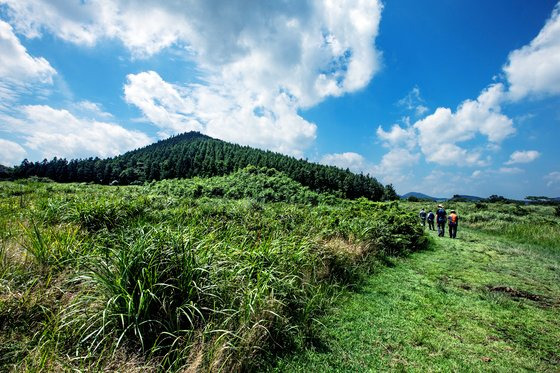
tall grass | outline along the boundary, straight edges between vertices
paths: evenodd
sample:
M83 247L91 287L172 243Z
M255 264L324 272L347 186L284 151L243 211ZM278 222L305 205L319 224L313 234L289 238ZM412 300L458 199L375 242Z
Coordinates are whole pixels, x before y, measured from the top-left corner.
M376 264L380 256L402 254L426 246L423 231L415 222L414 216L394 204L371 203L365 200L347 201L311 192L273 170L248 169L222 178L164 181L146 186L113 188L89 185L30 184L25 207L17 207L9 219L19 216L20 224L5 223L10 230L4 247L24 246L37 264L26 272L48 290L56 282L59 290L34 298L46 308L41 325L32 326L25 338L29 357L20 362L12 358L4 366L19 369L58 369L101 370L114 365L116 356L129 356L141 366L159 366L176 372L188 366L201 370L258 370L263 360L283 351L310 343L320 329L319 316L327 311L341 288L356 285ZM17 203L10 191L17 190L15 183L1 183L2 202ZM0 317L3 299L12 299L16 289L3 293L0 288ZM13 343L15 337L0 331L0 342ZM18 289L35 292L34 287L21 284Z

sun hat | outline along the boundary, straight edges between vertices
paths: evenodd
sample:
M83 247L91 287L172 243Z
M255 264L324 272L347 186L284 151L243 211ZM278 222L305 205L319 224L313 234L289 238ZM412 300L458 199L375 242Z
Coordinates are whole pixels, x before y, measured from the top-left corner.
M444 205L440 204L437 206L443 208L443 206Z

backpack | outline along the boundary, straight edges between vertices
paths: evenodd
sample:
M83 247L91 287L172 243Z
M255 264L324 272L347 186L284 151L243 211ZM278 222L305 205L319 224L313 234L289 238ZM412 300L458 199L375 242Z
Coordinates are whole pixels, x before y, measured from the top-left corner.
M449 222L450 224L455 225L457 224L458 216L454 213L453 213L449 215Z
M434 217L434 213L432 212L430 212L427 217L429 221L433 221L435 216Z
M436 214L437 216L437 222L440 223L445 222L445 219L446 213L444 209L440 208L441 209L438 209Z

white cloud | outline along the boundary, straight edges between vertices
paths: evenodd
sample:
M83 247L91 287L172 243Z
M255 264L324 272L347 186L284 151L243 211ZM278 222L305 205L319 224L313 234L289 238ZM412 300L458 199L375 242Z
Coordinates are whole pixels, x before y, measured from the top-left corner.
M506 65L503 69L510 85L509 90L510 97L514 100L518 100L530 95L539 95L560 94L560 4L557 4L553 11L551 16L539 33L529 44L510 53L508 61Z
M473 171L473 172L471 176L473 178L478 178L483 174L481 170L477 170Z
M19 163L25 158L26 153L25 149L18 144L14 142L2 139L0 139L0 165L11 166Z
M450 197L456 194L470 194L465 192L471 189L472 182L472 178L455 172L446 172L438 169L432 171L423 178L415 185L417 189L429 195L437 197Z
M427 160L443 165L475 166L484 166L488 164L488 161L481 159L481 152L475 149L465 149L451 143L445 143L433 146L425 156Z
M79 118L66 110L61 110L42 105L29 105L18 108L19 113L12 116L0 115L0 121L10 130L21 135L25 140L24 146L38 152L43 158L61 157L74 158L94 156L107 157L117 155L125 151L130 150L150 144L153 140L143 133L138 131L130 131L114 123L102 122L95 120Z
M380 125L377 129L376 133L379 139L385 142L383 146L390 147L394 147L403 146L410 149L416 146L417 139L417 135L415 129L411 127L407 128L401 128L398 124L394 124L389 132L384 131Z
M131 74L127 76L127 82L124 88L125 100L139 108L147 120L164 130L168 130L172 133L195 130L199 131L203 130L202 126L194 117L195 107L196 105L194 99L188 97L192 94L192 90L183 89L166 82L155 71L150 71L137 74ZM228 103L224 102L219 107Z
M5 109L10 107L20 94L33 91L35 95L39 94L37 85L46 84L52 84L52 79L56 72L52 67L47 60L41 57L37 58L30 55L14 33L12 27L4 21L0 20L0 48L1 52L0 65L0 109Z
M521 169L517 167L501 167L498 171L499 173L506 174L517 174L525 172Z
M45 83L52 83L52 77L56 72L45 58L34 58L28 54L26 48L22 45L9 24L0 19L0 50L2 50L2 59L0 59L0 80L9 79L18 81L30 79Z
M515 132L512 120L506 116L500 113L500 103L504 98L503 85L499 83L490 86L482 92L476 100L465 100L454 113L448 108L439 108L432 114L416 122L414 126L418 131L418 140L423 153L428 161L446 165L483 165L488 161L481 159L482 153L476 150L468 150L456 145L458 143L473 139L477 134L485 135L491 143L497 144L507 137Z
M513 152L510 156L510 159L505 164L509 165L519 163L529 163L535 160L541 155L538 151L533 150L529 150L527 151L517 151Z
M100 104L85 100L77 103L72 106L78 112L83 114L83 116L87 116L93 118L111 119L113 116L111 113L105 112Z
M369 162L360 154L352 152L329 154L325 155L321 158L320 163L339 167L345 169L347 168L354 172L368 174L378 179L386 184L391 183L397 187L407 181L412 177L412 170L418 162L420 158L420 154L412 152L411 150L402 148L393 148L383 156L379 164L373 164Z
M94 45L104 38L118 39L137 57L147 57L169 46L182 51L199 67L201 84L180 85L166 82L152 71L129 76L125 91L127 101L140 108L146 118L160 127L162 135L198 128L211 136L298 155L316 138L316 127L297 114L300 109L313 106L329 96L338 96L364 88L380 66L379 55L374 46L383 5L377 0L345 1L244 2L240 0L217 3L201 1L154 1L132 2L121 0L55 2L44 0L4 0L8 7L8 15L15 28L29 37L37 37L47 31L65 40L83 45Z
M320 161L321 164L336 166L345 169L347 168L354 172L358 173L364 171L366 167L366 163L365 158L361 155L357 153L351 152L328 154L322 157Z
M371 174L382 179L384 183L388 183L399 184L404 182L412 176L410 171L416 163L417 164L420 158L420 154L414 153L409 149L397 148L393 148L383 156L379 164L373 166Z
M414 112L416 116L420 116L426 113L430 109L423 104L425 99L421 98L420 89L416 86L403 98L398 101L396 105L403 107L408 110Z
M426 113L429 109L429 108L423 105L418 105L417 107L416 105L415 112L416 116L421 116Z
M139 108L147 120L161 128L160 136L164 137L177 132L196 130L229 141L273 150L287 154L301 157L303 149L307 148L316 135L316 126L302 118L297 112L298 106L288 94L280 93L270 102L265 104L252 96L251 92L244 92L240 90L233 92L214 86L191 85L183 87L167 83L156 73L152 71L129 76L125 89L125 99Z
M555 185L560 185L560 172L558 171L554 171L552 172L551 172L545 176L544 175L544 180L547 181L547 186L550 187L554 186Z

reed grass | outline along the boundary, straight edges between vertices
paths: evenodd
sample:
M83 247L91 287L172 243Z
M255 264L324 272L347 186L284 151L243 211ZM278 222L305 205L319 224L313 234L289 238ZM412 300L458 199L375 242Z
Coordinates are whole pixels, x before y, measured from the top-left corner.
M308 344L315 340L321 327L320 316L327 312L342 289L357 285L386 255L400 255L423 248L426 244L422 229L415 224L414 216L395 204L372 203L366 200L349 201L312 192L275 171L249 169L230 176L209 179L169 180L143 186L109 187L81 184L62 184L27 181L0 183L0 208L10 212L0 218L3 268L10 268L0 273L0 344L6 353L0 369L31 370L101 370L124 366L129 369L202 370L257 370L276 355ZM14 262L14 253L22 248L29 256ZM19 203L22 187L26 191L24 204ZM21 328L7 322L16 318ZM22 312L14 313L15 304Z

